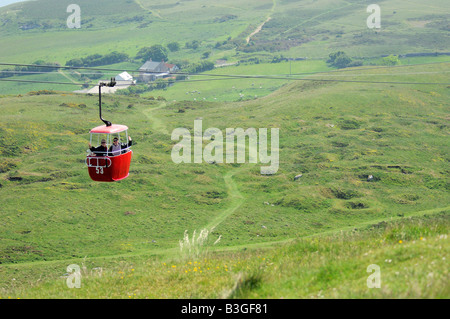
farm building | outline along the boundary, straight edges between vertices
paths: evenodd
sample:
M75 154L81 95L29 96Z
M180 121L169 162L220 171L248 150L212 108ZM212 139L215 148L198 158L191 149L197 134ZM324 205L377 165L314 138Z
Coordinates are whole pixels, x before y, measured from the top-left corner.
M127 72L122 72L122 73L116 76L115 79L117 81L132 81L133 79L133 77Z
M168 76L170 71L169 68L164 61L160 62L152 61L150 60L140 67L139 70L140 75L139 76L139 81L141 82L145 82L154 81L159 78L164 78L162 77Z
M179 71L179 69L177 65L173 64L165 63L166 67L168 68L170 73L174 73L178 71Z

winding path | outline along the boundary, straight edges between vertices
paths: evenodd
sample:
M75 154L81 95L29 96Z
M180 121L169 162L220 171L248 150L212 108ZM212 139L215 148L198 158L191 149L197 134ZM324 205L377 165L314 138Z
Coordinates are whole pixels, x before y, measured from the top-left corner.
M240 192L236 183L232 178L232 177L241 170L231 170L224 174L223 178L227 189L228 197L231 201L230 206L226 209L219 213L204 227L210 231L215 228L237 210L245 201L244 196Z
M211 230L216 227L237 210L245 201L244 196L240 192L237 185L233 179L234 175L243 170L243 167L237 169L233 169L224 174L223 177L227 191L228 197L230 201L229 207L223 210L218 212L215 216L204 228ZM166 107L167 103L164 102L156 107L147 109L143 111L143 114L149 119L151 123L151 127L155 130L167 135L170 134L166 126L162 120L155 116L152 112Z
M250 41L251 37L260 32L265 23L266 23L271 20L271 17L268 17L263 23L256 28L254 32L249 35L246 39L246 40L247 45Z
M270 15L275 11L276 5L276 0L273 0L273 4L271 8L270 12L268 15L266 20L255 29L255 31L250 34L246 39L246 40L247 45L250 41L251 37L260 32L263 27L266 23L272 19Z
M165 19L160 15L160 13L159 12L150 10L151 9L148 9L142 4L140 0L135 0L135 3L140 6L141 9L150 13L163 20Z
M143 114L150 120L152 128L156 131L169 135L169 132L163 121L153 115L151 115L151 112L166 107L167 103L166 102L162 102L159 106L152 108L147 109L143 111Z

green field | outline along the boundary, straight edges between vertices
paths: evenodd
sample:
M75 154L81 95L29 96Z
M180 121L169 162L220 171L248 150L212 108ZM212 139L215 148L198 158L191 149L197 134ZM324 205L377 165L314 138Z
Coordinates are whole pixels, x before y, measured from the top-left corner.
M401 57L395 66L387 66L382 55L416 53L442 53L449 52L448 1L381 1L382 29L370 30L366 25L368 1L319 0L315 1L265 0L237 1L174 0L80 1L82 29L68 29L66 25L68 1L40 0L0 7L0 63L30 64L40 60L63 65L71 59L116 51L128 54L129 59L102 67L104 81L126 69L135 76L142 62L135 57L141 48L177 41L181 50L169 53L169 62L194 63L224 59L231 65L191 75L169 87L136 94L103 94L103 117L114 123L127 125L134 144L129 178L115 183L97 183L90 180L85 162L91 128L100 125L97 95L73 93L93 70L59 69L53 72L1 78L25 82L0 81L0 299L27 298L383 298L449 298L448 266L449 240L449 143L450 59L448 55ZM227 128L279 129L279 168L273 175L261 175L261 157L257 163L208 162L175 164L170 155L177 141L170 137L175 128L187 128L193 136L194 121L202 119L203 130L216 127L225 137ZM360 66L340 69L326 62L331 52L344 51ZM69 289L66 283L71 263L81 267L81 289ZM381 289L370 289L367 285L370 264L381 268ZM203 148L213 145L210 137L203 138ZM188 47L198 40L198 48ZM287 61L283 58L307 58Z

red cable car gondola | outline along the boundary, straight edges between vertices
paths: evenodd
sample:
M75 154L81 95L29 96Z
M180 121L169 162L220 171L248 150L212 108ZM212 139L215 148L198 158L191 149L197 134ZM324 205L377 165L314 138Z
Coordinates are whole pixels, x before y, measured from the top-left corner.
M132 143L131 139L128 135L128 127L124 125L112 124L102 118L101 107L101 86L114 86L116 83L112 78L110 83L99 83L99 109L100 119L106 124L93 128L90 132L90 146L95 138L100 147L100 138L106 148L99 152L99 147L93 148L86 158L86 163L91 180L102 182L112 182L121 180L128 177L132 154L130 147ZM113 139L118 141L115 145L121 145L118 149L112 149ZM125 138L126 144L120 142Z

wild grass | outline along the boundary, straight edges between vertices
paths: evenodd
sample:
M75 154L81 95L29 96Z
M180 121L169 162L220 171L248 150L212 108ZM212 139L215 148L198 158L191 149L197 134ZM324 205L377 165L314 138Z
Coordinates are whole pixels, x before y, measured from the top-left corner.
M211 244L209 237L214 230L214 229L209 230L209 229L204 228L197 234L195 229L190 239L187 229L184 233L183 239L179 241L180 253L183 259L200 259L204 258L208 255L208 251L210 247L214 246L220 242L221 236L220 236Z
M449 293L448 278L449 221L447 212L373 224L361 229L335 232L330 234L298 239L292 242L265 248L248 247L233 251L214 251L206 258L196 258L184 260L169 258L130 257L126 259L80 259L83 264L80 289L67 287L63 264L58 267L47 266L40 271L54 272L50 277L43 272L39 279L36 273L23 277L32 266L21 266L16 278L0 291L1 298L177 298L283 298L288 299L309 298L385 298L389 299L418 298L448 298ZM367 287L367 279L371 273L366 270L370 264L380 266L381 288L371 288ZM11 267L5 267L4 272L14 271Z

